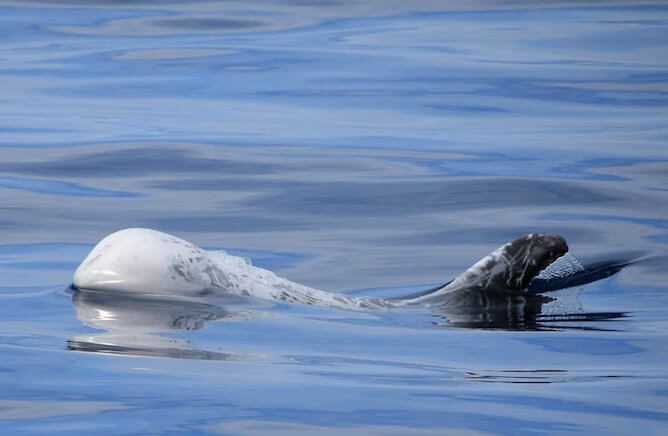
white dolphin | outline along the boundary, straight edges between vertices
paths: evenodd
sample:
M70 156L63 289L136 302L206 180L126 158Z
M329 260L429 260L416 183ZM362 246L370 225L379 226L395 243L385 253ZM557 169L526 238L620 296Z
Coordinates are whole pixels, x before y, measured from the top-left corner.
M77 289L139 294L156 294L176 296L196 296L208 293L235 294L267 299L351 309L370 309L398 307L416 304L441 304L451 296L475 291L503 295L522 295L526 292L532 280L544 269L568 251L567 243L561 236L545 234L530 234L506 243L473 265L449 283L412 296L393 299L380 299L351 297L307 287L277 276L268 270L253 266L249 260L228 254L223 251L208 251L175 236L146 228L128 228L108 235L95 246L74 273L73 284Z

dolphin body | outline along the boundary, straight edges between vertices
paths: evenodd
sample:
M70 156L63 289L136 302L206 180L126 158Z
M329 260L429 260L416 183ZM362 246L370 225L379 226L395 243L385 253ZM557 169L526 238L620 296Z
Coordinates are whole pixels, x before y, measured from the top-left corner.
M68 349L76 351L192 359L223 360L262 359L266 356L199 346L188 340L170 337L169 332L202 329L210 322L246 320L267 316L264 310L272 300L321 305L346 309L387 309L405 307L423 308L434 326L514 330L532 330L581 328L581 322L614 320L627 316L623 312L585 313L577 299L577 287L612 275L633 262L630 258L603 261L584 266L570 254L564 238L542 234L530 234L505 244L480 260L450 282L412 295L389 299L358 298L317 290L284 279L267 270L255 267L247 260L219 251L207 251L176 237L152 230L135 228L113 233L98 243L75 272L71 294L77 317L85 324L102 332L76 335L68 341ZM546 295L562 288L574 288L570 291Z
M277 276L272 272L252 265L250 260L227 254L223 251L208 251L175 236L146 228L128 228L108 235L96 245L76 270L72 285L77 289L139 295L156 294L166 296L180 296L193 297L212 294L249 296L265 299L308 304L314 304L347 309L373 309L392 308L415 305L442 306L476 298L481 295L491 295L505 299L525 295L532 281L543 270L568 251L568 246L563 237L549 234L530 234L506 243L477 262L453 280L443 285L417 294L391 299L352 297L311 288Z

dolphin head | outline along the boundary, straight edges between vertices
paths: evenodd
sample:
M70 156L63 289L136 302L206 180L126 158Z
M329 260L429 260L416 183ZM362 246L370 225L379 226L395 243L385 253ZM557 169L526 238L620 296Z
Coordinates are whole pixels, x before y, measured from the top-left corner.
M97 244L77 269L73 278L73 285L79 289L122 292L170 294L175 295L191 295L199 293L211 285L211 277L207 272L211 263L204 250L182 239L154 230L139 228L129 228L110 234Z

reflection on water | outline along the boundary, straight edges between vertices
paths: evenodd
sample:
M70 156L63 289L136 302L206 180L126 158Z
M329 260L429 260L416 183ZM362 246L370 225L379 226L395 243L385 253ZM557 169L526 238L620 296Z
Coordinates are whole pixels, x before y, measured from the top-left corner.
M79 290L70 288L73 303L78 319L90 327L107 331L107 333L78 335L68 340L68 348L72 350L92 352L166 357L190 359L225 360L240 360L254 358L248 354L199 349L190 341L171 338L159 335L164 332L203 329L208 322L236 320L246 320L259 316L258 312L249 311L241 298L233 296L221 298L214 304L184 298Z
M260 356L241 353L196 349L191 343L154 335L142 334L126 334L107 333L94 335L78 335L68 340L67 346L69 350L86 352L125 355L161 357L184 359L234 361L238 361L263 358Z
M249 313L240 308L235 311L227 310L222 304L216 305L174 297L139 295L124 293L102 292L87 290L72 290L72 300L77 316L80 320L89 326L106 330L121 331L146 332L152 333L174 330L198 330L204 327L206 322L224 319L246 319L250 317Z
M515 330L558 330L571 329L594 330L614 330L614 327L607 328L599 326L599 322L615 320L628 316L623 312L604 312L587 313L582 310L576 295L570 294L563 296L557 292L549 296L541 295L519 295L511 296L477 291L469 295L463 296L454 296L439 310L434 311L434 316L442 318L434 325L470 328ZM549 309L550 305L559 309ZM596 321L595 325L588 324Z

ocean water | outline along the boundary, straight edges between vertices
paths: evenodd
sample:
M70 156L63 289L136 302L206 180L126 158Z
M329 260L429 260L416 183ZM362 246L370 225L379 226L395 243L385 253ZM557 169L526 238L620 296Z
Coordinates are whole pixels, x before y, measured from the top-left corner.
M597 1L548 2L512 1L226 1L0 1L0 433L160 434L171 433L270 434L666 434L668 409L668 6L665 2ZM209 249L224 249L297 282L350 295L389 297L412 293L448 281L502 243L529 232L555 232L567 238L572 254L585 263L623 261L630 264L608 278L550 293L551 302L535 301L489 321L481 308L457 314L423 310L352 311L247 299L163 300L76 293L69 289L74 270L98 240L115 230L134 226L150 227L177 235Z

